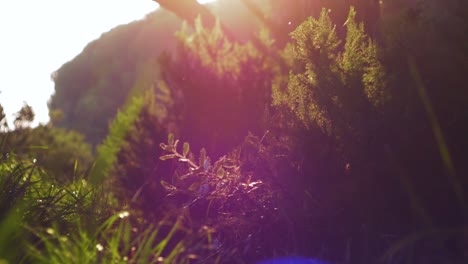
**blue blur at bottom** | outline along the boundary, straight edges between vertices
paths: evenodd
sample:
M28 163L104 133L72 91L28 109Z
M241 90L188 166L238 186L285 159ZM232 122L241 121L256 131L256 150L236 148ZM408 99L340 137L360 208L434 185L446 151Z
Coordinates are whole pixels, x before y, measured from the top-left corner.
M314 259L310 259L298 257L285 257L281 258L262 261L255 264L330 264L328 263L320 260Z

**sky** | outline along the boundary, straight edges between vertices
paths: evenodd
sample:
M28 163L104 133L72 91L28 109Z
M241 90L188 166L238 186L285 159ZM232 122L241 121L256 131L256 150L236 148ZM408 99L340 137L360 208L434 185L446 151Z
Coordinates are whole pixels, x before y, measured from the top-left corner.
M35 124L48 122L48 112L47 103L54 91L54 83L50 80L51 73L80 53L88 43L97 38L102 34L121 24L125 24L142 18L159 7L153 0L29 0L1 0L0 5L0 104L4 107L9 123L14 119L13 114L19 110L25 101L32 106L36 114ZM212 0L199 0L200 3L214 1Z

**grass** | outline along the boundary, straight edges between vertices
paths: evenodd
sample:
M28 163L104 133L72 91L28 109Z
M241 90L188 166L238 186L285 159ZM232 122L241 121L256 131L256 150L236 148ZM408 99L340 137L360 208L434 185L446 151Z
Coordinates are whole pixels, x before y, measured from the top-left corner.
M69 263L86 264L97 263L174 263L177 259L177 263L184 263L183 259L179 259L183 250L183 243L179 242L164 258L163 253L167 248L168 242L172 239L174 234L178 229L177 222L163 239L159 240L159 228L152 225L147 226L142 231L133 226L129 218L129 213L125 211L112 216L100 226L95 234L90 234L79 227L77 232L70 234L63 234L54 228L48 228L39 232L32 230L40 239L39 245L29 245L30 256L34 263Z
M167 221L163 221L156 225L145 223L127 211L119 212L102 221L112 208L105 209L106 204L94 198L102 196L82 177L77 177L75 181L68 185L59 185L48 178L44 171L36 167L34 162L26 163L18 160L12 155L0 164L0 215L0 263L75 263L79 264L96 263L188 263L194 255L184 254L189 240L184 239L185 232L180 221L176 221L168 226Z

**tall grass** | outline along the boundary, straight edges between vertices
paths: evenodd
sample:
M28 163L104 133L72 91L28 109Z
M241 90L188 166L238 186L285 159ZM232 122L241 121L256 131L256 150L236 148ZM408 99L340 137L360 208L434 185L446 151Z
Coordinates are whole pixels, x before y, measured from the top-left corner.
M88 264L95 263L188 263L182 258L183 246L183 242L179 241L168 253L165 251L169 242L173 237L179 226L178 222L174 225L169 232L160 239L160 228L152 225L148 225L141 231L131 223L128 212L124 211L114 215L107 220L98 228L97 232L91 234L85 231L80 227L74 232L70 234L61 233L55 228L49 228L38 231L32 230L40 239L40 246L34 245L29 246L30 259L35 263L61 264L66 263Z
M145 223L142 219L130 217L130 213L126 211L111 215L106 219L112 209L106 209L106 204L94 198L101 196L92 185L88 184L84 176L76 177L72 183L67 185L61 185L48 178L46 173L36 166L35 161L27 162L18 160L14 155L8 155L0 164L0 223L0 263L85 263L187 263L191 260L189 255L183 254L189 240L184 240L184 231L179 220L168 227L165 221L157 225Z
M0 206L0 259L16 264L20 258L24 258L26 251L26 244L37 240L33 233L28 231L49 226L53 224L65 232L69 232L81 219L92 218L93 214L90 210L90 196L92 190L82 176L72 183L67 185L62 185L52 179L42 170L36 166L35 161L20 161L14 154L6 155L0 164Z

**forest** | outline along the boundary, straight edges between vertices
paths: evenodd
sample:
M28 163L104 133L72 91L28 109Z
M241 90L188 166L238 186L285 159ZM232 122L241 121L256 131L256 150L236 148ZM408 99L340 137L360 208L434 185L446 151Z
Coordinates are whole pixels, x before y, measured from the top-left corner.
M468 264L468 85L465 79L468 72L468 0L219 0L202 6L195 0L155 0L161 7L143 19L114 28L86 46L82 52L51 74L56 90L48 103L50 122L33 127L34 111L26 102L11 121L0 106L0 264L23 263L236 263L383 264L431 263Z

